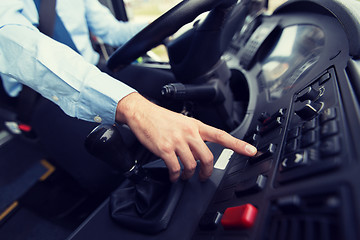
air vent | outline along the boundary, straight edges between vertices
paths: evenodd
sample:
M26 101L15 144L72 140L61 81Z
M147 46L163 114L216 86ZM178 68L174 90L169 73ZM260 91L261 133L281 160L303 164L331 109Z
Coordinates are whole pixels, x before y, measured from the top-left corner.
M341 195L337 192L330 193L326 193L310 195L293 195L273 200L268 225L268 229L263 238L265 240L307 240L311 239L332 240L346 239L344 233L343 224L344 222L341 215L341 206L342 200Z
M264 239L275 240L289 239L296 240L294 239L303 240L314 239L331 240L335 240L342 239L338 229L339 227L336 223L336 219L331 217L323 216L316 216L312 215L306 216L280 216L276 216L272 219L269 237Z

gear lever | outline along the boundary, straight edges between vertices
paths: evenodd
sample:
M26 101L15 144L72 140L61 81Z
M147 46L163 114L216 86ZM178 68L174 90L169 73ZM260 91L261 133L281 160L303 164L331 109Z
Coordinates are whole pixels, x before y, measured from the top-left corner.
M88 152L100 159L104 161L116 169L123 173L127 172L133 168L136 162L127 149L123 140L120 133L115 125L99 125L88 135L85 141L85 146Z
M85 147L94 156L106 162L125 175L125 179L115 191L111 194L109 204L111 217L116 222L122 226L140 232L153 234L166 229L183 190L184 182L180 181L173 184L169 180L168 170L162 160L160 159L144 164L140 161L136 161L134 156L130 152L124 142L117 126L115 125L98 125L87 137L85 141Z

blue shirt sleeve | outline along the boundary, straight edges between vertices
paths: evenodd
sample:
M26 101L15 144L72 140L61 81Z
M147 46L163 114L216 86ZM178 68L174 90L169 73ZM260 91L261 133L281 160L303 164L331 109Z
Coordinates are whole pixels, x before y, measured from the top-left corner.
M35 90L61 107L64 112L71 116L88 121L94 121L106 123L113 123L115 120L115 115L117 103L124 97L136 90L103 73L93 65L84 60L84 58L68 47L55 41L39 32L26 17L22 14L23 8L23 1L13 0L11 1L1 1L0 6L0 71L3 76L17 80L20 83L27 85Z

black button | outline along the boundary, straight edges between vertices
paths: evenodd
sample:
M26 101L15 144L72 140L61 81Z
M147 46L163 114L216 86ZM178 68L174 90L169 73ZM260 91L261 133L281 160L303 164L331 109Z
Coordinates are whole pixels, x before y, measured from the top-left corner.
M235 188L235 192L236 196L240 197L247 194L252 194L261 191L265 187L267 179L268 178L260 174L256 177L250 178L243 181L238 184Z
M291 153L297 150L298 150L299 144L299 140L297 139L292 139L289 141L288 142L285 147L285 152L286 154Z
M276 149L276 145L275 145L272 143L271 143L266 146L267 147L261 148L259 149L257 153L254 157L250 158L250 163L255 163L263 160L271 156L275 153Z
M309 146L315 143L316 141L316 132L313 130L306 133L307 134L302 135L301 142L301 147L304 148Z
M270 123L266 125L261 127L260 125L258 129L259 134L263 136L264 135L271 131L276 129L277 128L282 125L283 121L281 117L277 117L276 120L275 120Z
M280 109L275 113L269 117L264 119L262 122L263 125L268 125L274 121L278 119L278 117L283 117L285 115L286 109L282 108Z
M300 128L298 127L295 128L290 130L288 133L287 139L297 138L300 134Z
M316 128L317 126L317 118L313 118L312 120L308 121L307 122L303 124L302 128L302 132L304 133L310 130L312 130Z
M322 157L326 157L333 156L341 153L341 144L340 137L337 136L326 139L326 140L321 142L320 147L320 153Z
M285 171L278 175L277 180L280 183L284 183L309 176L323 172L324 172L338 168L341 164L341 159L337 157L333 157L335 158L329 158L325 161L319 161L311 163L311 165L305 167L298 171L297 170L291 171Z
M300 166L304 166L308 164L309 162L308 151L306 150L305 150L291 154L288 155L284 157L280 165L280 172L286 171Z
M331 120L336 119L337 115L336 108L329 108L325 110L324 110L320 116L320 121L322 124L326 122L327 121Z
M217 211L218 212L208 212L204 214L200 220L199 225L200 229L205 230L212 230L216 229L218 225L220 222L222 215L221 213Z
M296 195L292 195L290 196L282 197L277 200L277 204L282 210L286 210L288 211L294 209L298 209L301 205L302 202L300 196Z
M320 77L319 82L320 85L324 83L331 78L331 74L329 73L328 73L324 74L324 75Z
M321 138L325 138L330 136L335 135L339 133L339 129L338 124L336 120L332 120L332 121L327 122L322 126L320 131L321 137Z
M262 123L267 119L270 118L270 114L266 112L262 112L258 118L258 121Z
M310 86L302 90L298 95L297 100L302 101L302 102L306 100L316 100L318 97L320 93L320 91L319 91L314 88Z
M324 104L321 102L313 102L309 100L307 100L301 103L297 103L295 107L295 113L302 119L307 120L317 116L318 113L322 108Z
M250 136L251 137L246 138L246 142L250 143L251 144L256 146L259 138L259 135L255 133Z

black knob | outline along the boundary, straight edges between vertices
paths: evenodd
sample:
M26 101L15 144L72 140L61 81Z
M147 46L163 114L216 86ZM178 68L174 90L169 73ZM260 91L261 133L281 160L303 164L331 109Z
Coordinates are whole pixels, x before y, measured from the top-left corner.
M321 92L317 90L310 86L306 88L299 93L297 99L301 101L302 102L306 100L310 100L314 101L315 100L319 97L320 93Z
M305 101L300 103L300 102L295 105L295 113L300 117L305 120L308 120L316 116L323 107L324 103L322 102L312 102L311 100L307 100Z
M85 146L88 152L98 158L102 160L121 172L125 173L132 169L135 164L135 159L131 156L129 151L125 145L121 136L119 130L116 125L108 125L102 124L95 128L87 137L85 141Z

